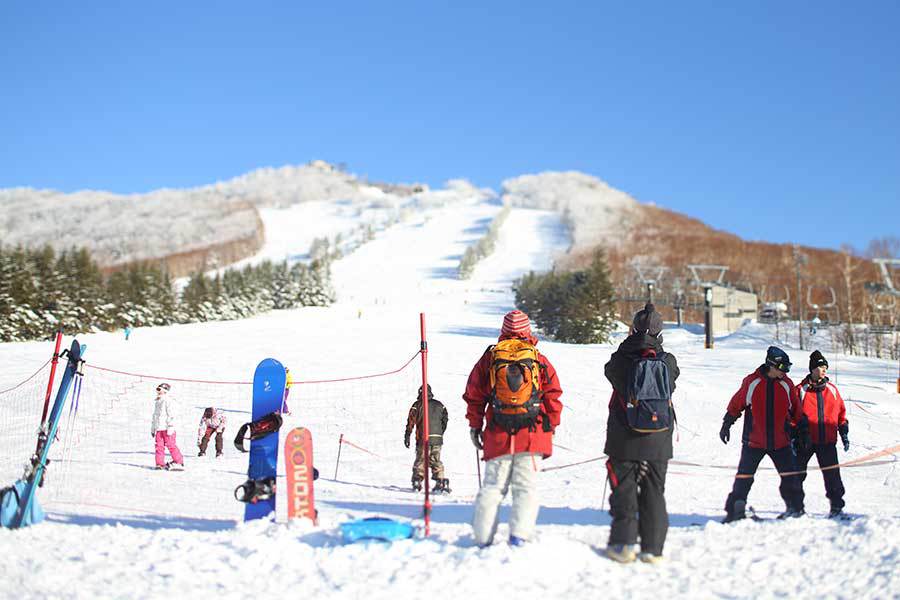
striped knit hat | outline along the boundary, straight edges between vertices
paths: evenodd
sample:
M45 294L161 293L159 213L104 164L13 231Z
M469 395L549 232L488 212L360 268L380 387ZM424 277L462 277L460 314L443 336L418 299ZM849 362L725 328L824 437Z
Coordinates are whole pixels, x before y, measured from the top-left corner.
M501 330L501 336L521 337L522 338L531 337L531 328L528 316L524 312L517 310L513 310L504 316L503 324Z

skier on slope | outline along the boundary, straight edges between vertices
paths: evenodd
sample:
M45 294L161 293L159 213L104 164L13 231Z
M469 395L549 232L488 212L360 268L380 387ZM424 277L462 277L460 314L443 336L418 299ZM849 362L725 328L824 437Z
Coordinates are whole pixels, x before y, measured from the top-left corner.
M538 340L532 335L528 315L515 309L505 315L497 344L489 347L474 366L469 376L463 398L466 402L472 442L478 450L482 450L486 466L483 484L476 497L473 521L473 532L476 543L481 546L492 544L498 526L499 506L508 490L512 489L512 511L510 517L510 545L519 545L532 539L539 509L537 478L542 460L551 456L553 434L559 423L563 406L559 399L562 393L556 371L546 356L537 352L535 346ZM523 407L511 408L519 392L526 392L528 410L524 415L518 411Z
M287 400L294 380L289 368L285 368L285 372L286 378L283 399L281 409L281 413L285 415L289 415L291 414L287 404Z
M444 467L441 461L441 453L444 433L448 422L448 413L445 407L439 400L435 400L430 383L427 387L428 399L429 425L428 438L429 453L428 457L432 478L435 482L434 491L450 492L449 480L444 477ZM404 444L407 449L411 446L410 438L415 427L416 433L416 456L412 469L412 484L413 490L418 491L422 489L422 483L425 477L425 458L423 425L424 417L421 385L416 400L409 409L404 438Z
M220 457L223 452L223 436L227 420L226 415L221 411L213 407L206 407L200 421L198 432L198 443L199 451L198 456L204 456L211 437L215 433L215 438L216 458Z
M632 548L640 534L641 552L639 556L643 562L654 563L660 562L668 528L668 516L664 494L668 461L673 457L672 426L663 431L639 432L629 425L625 403L629 397L630 379L637 364L648 358L662 358L668 378L669 401L680 373L675 356L662 350L662 318L652 303L648 304L634 315L630 334L621 344L605 366L605 375L614 387L609 406L605 451L608 456L607 473L611 485L610 512L613 519L606 553L609 558L621 562L633 562L637 557Z
M797 471L792 441L803 443L808 434L798 422L800 417L799 405L793 400L793 384L786 374L790 369L791 363L787 354L778 347L770 346L767 351L765 362L743 380L740 388L734 395L728 404L719 435L722 442L727 444L730 438L730 428L741 415L745 413L740 460L732 491L727 498L725 523L745 518L747 497L752 486L755 473L763 457L769 456L779 473L788 473ZM782 475L779 490L787 508L778 518L798 517L804 514L803 497L800 481L797 475Z
M151 428L151 435L155 440L155 451L156 469L183 470L184 466L183 456L177 445L176 438L176 431L175 399L169 393L171 386L165 382L159 384L156 389L156 396ZM167 448L173 460L168 463L165 462L165 452Z
M806 468L812 456L816 455L818 463L822 471L826 494L830 502L830 510L829 517L839 517L845 504L843 498L845 491L842 481L839 468L834 468L838 463L836 442L839 434L845 451L849 451L848 423L843 399L835 386L829 380L827 376L828 362L818 349L810 354L809 373L794 389L794 402L798 404L802 413L801 420L807 421L811 444L799 449L797 457L798 469L803 473L799 476L802 494L802 485L806 478Z

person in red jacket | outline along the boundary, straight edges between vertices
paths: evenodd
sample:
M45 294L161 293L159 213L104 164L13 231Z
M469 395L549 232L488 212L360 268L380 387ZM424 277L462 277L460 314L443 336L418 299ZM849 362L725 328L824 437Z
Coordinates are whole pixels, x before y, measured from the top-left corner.
M794 401L799 407L802 414L801 418L807 425L811 443L800 449L797 456L798 468L802 473L799 477L801 485L805 481L808 462L814 454L822 471L827 498L831 507L829 517L836 517L840 515L845 505L843 498L845 491L840 474L840 469L835 467L838 463L836 442L839 434L841 438L845 452L849 450L849 427L843 400L837 389L827 378L828 362L818 349L810 355L809 368L810 374L794 388Z
M498 508L508 490L512 489L512 510L510 518L510 545L518 545L532 538L538 514L537 477L542 460L552 455L552 436L559 424L562 407L560 399L562 392L556 371L546 356L538 353L539 389L539 413L532 424L512 431L497 422L505 420L494 412L496 391L491 379L496 376L494 353L495 346L490 346L483 354L470 373L463 398L467 404L466 417L470 425L470 435L476 448L483 451L483 458L486 462L484 480L475 501L473 528L476 543L481 546L492 544L498 524ZM497 345L506 340L521 340L535 347L538 341L532 334L528 317L525 313L515 310L505 315Z
M745 518L746 503L755 473L763 457L769 456L779 473L791 473L796 471L796 462L791 440L796 434L799 408L793 400L793 383L786 375L791 365L788 355L778 347L770 346L767 351L765 363L744 379L740 388L729 402L720 432L720 439L727 444L730 438L730 427L745 412L741 455L736 478L725 505L726 514L725 523ZM797 475L784 475L781 479L779 490L787 508L778 518L797 517L804 514L802 489Z

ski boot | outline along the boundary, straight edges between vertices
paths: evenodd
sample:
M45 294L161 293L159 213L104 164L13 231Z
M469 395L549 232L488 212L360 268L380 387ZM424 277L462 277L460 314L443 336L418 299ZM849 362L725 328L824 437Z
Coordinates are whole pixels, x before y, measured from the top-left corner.
M420 479L413 479L412 482L412 489L417 492L422 490L422 480Z
M173 461L168 463L167 463L165 468L168 470L173 471L182 471L184 470L184 466L182 463L178 463Z
M206 455L205 451L202 450L198 452L198 457L202 457Z
M508 545L515 547L519 547L524 545L528 542L526 539L518 537L519 536L509 535Z
M432 492L437 493L441 492L447 494L449 494L451 491L449 484L449 479L444 478L444 479L435 480L435 484Z
M731 511L727 513L723 523L729 523L746 518L746 501L740 500L736 500Z
M797 518L802 516L805 514L805 510L802 508L796 508L788 507L785 511L777 516L777 520L784 520L790 518Z
M840 519L844 518L843 509L842 507L836 507L832 506L829 513L827 518L834 519Z
M223 454L223 452L222 451L218 451L217 453L216 451L215 457L218 458L222 456Z
M639 560L645 563L652 564L657 564L662 563L663 559L662 555L659 555L648 552L641 552L638 556Z
M628 545L616 544L618 545L611 545L606 548L605 555L612 560L622 563L630 563L636 560L637 556L632 547Z

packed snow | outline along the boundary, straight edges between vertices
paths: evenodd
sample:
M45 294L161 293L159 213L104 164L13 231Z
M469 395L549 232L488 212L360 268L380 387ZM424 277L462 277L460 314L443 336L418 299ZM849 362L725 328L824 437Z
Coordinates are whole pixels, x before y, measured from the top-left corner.
M727 402L744 376L760 364L775 331L753 323L704 350L702 330L696 327L666 329L664 346L677 355L682 373L675 396L679 427L666 490L671 523L662 565L620 565L602 557L610 524L602 449L610 388L602 369L617 343L580 346L541 341L539 347L559 371L565 407L553 457L544 462L537 538L523 547L509 547L504 524L491 548L474 546L469 524L478 487L476 454L470 443L462 393L470 368L497 335L504 313L514 307L510 282L529 270L546 270L571 242L557 213L515 207L502 227L494 253L478 265L471 280L459 280L455 269L466 247L482 236L500 205L476 198L429 210L389 228L332 266L338 302L330 307L277 311L247 320L137 329L127 342L119 332L78 336L88 347L81 412L99 415L72 450L68 476L53 473L38 497L49 514L46 523L19 530L0 530L0 598L221 597L407 598L422 594L474 598L527 595L544 598L630 597L641 598L900 597L900 476L894 452L842 471L850 522L822 519L828 508L820 473L812 470L805 484L808 516L790 521L719 523L741 450L736 439L724 447L717 434ZM236 429L250 415L249 387L230 384L215 402L228 412L224 457L196 457L196 426L210 388L173 379L249 381L256 364L265 357L279 358L302 381L339 379L396 370L418 352L420 311L426 318L429 381L451 414L442 457L454 492L434 497L430 536L390 543L343 544L338 526L354 518L381 515L422 524L422 495L408 491L413 453L401 444L407 411L421 377L418 359L396 375L348 382L300 384L292 388L287 426L305 425L314 433L316 462L323 476L315 483L319 525L287 520L283 496L279 496L276 520L241 523L242 507L230 494L245 479L246 459L230 444ZM833 378L847 402L851 448L840 460L860 459L899 444L900 400L895 389L896 363L827 353ZM169 378L183 409L177 437L187 460L185 472L154 471L150 421L154 385ZM0 344L0 391L19 383L44 363L52 352L51 342ZM776 475L765 460L749 497L758 514L771 517L783 509ZM102 384L132 380L91 366L150 375L120 394L111 412L89 403L105 397ZM275 235L270 257L306 253L308 240L294 248ZM789 346L799 381L808 353ZM334 477L340 432L359 447L343 446L339 475ZM339 219L322 207L323 229L340 230ZM288 208L280 216L286 229L299 215ZM0 450L9 455L14 444L0 437ZM315 230L317 224L308 220L291 225ZM4 485L17 475L6 468ZM66 446L65 428L57 445Z

